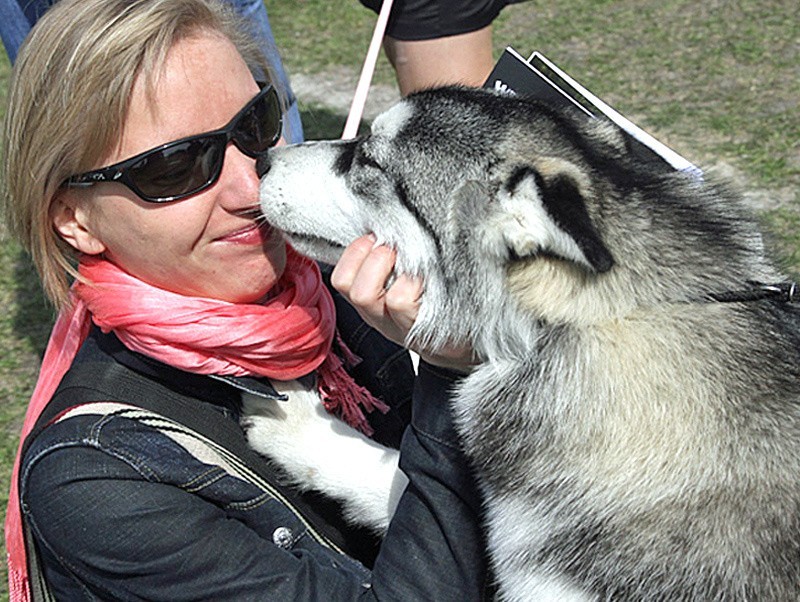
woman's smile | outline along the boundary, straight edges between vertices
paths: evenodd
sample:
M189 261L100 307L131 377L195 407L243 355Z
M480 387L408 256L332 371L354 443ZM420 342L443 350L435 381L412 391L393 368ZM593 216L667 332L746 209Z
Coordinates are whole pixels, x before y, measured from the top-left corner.
M272 239L275 234L275 230L267 224L263 223L253 223L224 235L217 238L216 241L247 245L266 244Z

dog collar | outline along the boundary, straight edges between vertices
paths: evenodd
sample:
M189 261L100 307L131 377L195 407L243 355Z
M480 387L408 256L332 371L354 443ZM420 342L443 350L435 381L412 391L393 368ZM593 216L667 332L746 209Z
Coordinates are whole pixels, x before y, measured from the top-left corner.
M769 284L759 283L753 283L752 288L746 290L736 291L730 291L723 293L709 295L709 300L720 302L741 302L756 301L768 299L773 299L781 301L785 303L791 303L800 301L800 294L798 291L798 284L795 280L786 282Z

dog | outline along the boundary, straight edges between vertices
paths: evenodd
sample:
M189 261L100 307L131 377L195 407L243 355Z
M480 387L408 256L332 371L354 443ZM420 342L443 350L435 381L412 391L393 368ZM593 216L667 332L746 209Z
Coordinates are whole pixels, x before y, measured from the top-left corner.
M369 135L346 141L323 141L273 149L261 164L260 210L297 250L323 262L335 263L347 243L368 232L397 250L396 271L424 278L419 314L406 342L410 347L434 351L449 345L471 345L481 362L457 387L452 404L463 445L474 466L484 499L489 554L502 600L800 600L800 314L796 289L768 258L757 224L734 192L724 185L665 168L636 154L629 139L613 124L525 99L482 90L449 87L414 93L375 119ZM378 529L389 520L393 497L385 492L371 517ZM376 467L389 451L377 449L370 461ZM269 456L279 446L262 441L261 448ZM315 479L297 476L309 488Z

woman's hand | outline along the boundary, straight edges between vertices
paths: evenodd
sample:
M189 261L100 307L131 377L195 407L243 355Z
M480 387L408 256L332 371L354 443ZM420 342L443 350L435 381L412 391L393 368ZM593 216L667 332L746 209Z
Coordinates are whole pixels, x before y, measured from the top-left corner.
M422 279L400 274L387 290L385 285L394 268L396 252L388 246L375 246L375 238L370 235L358 238L347 247L332 273L332 285L348 299L365 321L389 339L401 345L405 345L405 339L418 314L423 287ZM448 348L434 355L419 349L414 350L426 361L432 364L462 371L469 371L476 362L471 349L461 348Z

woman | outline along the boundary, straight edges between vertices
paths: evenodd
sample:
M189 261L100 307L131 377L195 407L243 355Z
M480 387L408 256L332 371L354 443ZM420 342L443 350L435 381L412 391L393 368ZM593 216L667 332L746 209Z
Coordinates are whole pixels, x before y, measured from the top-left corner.
M413 394L414 425L407 429L408 359L329 294L315 265L286 247L280 235L258 219L255 160L280 138L280 92L253 77L271 73L230 15L212 0L62 0L37 24L16 62L7 117L4 178L10 226L29 248L49 296L61 308L26 420L17 504L12 490L7 526L12 600L39 593L38 574L57 599L469 600L482 598L485 573L475 487L455 437L445 401L457 374L421 363ZM276 399L275 385L296 379L318 389L328 405L383 443L400 443L401 466L410 480L374 561L366 537L345 525L329 500L296 492L272 468L248 451L238 422L244 394ZM420 284L401 279L384 295L382 287L394 261L390 251L361 238L346 251L332 279L368 321L398 340L412 323ZM364 359L354 370L358 383L342 370L350 349ZM67 274L78 276L70 291ZM340 328L334 329L334 303Z

